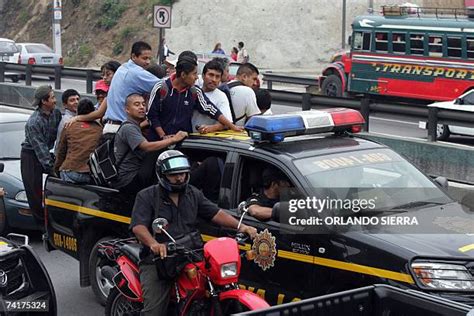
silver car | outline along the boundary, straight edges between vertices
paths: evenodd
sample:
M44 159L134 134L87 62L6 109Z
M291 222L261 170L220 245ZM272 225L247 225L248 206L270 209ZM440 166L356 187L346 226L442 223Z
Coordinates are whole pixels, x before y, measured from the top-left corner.
M16 53L16 62L20 64L48 65L63 65L63 59L61 55L55 53L51 48L44 44L36 43L15 43L18 48L18 53Z
M17 63L17 56L19 52L19 51L14 41L6 38L0 38L0 62ZM19 79L19 75L15 73L9 72L5 72L5 76L10 78L13 82L17 82Z

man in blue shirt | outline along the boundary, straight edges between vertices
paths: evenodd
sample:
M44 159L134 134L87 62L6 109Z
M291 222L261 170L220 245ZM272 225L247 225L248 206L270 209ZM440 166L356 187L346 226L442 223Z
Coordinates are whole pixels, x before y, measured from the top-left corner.
M118 68L113 77L110 86L107 97L104 101L107 105L105 114L100 110L84 115L76 116L69 125L75 121L89 121L104 117L104 126L103 134L111 133L115 133L122 122L126 120L127 116L125 110L126 98L133 93L144 94L149 94L153 87L162 80L145 70L150 64L152 56L152 50L150 45L145 42L139 41L132 44L131 55L129 61L123 64Z

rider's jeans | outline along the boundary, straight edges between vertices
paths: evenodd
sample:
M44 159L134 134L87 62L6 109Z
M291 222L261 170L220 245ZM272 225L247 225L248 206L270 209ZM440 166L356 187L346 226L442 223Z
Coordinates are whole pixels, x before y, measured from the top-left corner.
M150 316L167 315L167 309L170 297L170 293L172 282L170 281L163 281L158 279L157 270L156 266L153 264L148 264L140 263L139 267L140 271L140 280L142 288L144 301L144 307L141 313L142 316Z

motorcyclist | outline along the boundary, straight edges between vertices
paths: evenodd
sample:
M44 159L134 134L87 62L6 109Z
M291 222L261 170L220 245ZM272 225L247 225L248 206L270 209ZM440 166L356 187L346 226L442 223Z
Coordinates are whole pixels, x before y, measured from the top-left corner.
M237 228L238 222L235 218L228 214L206 198L201 191L188 184L190 176L190 163L186 156L177 150L168 150L159 155L156 164L156 174L160 183L147 188L139 192L136 198L132 214L131 229L138 239L145 247L141 254L140 269L140 280L142 287L144 302L143 315L166 315L172 281L159 279L155 263L151 260L154 255L163 258L167 257L166 237L162 234L152 235L151 225L154 218L161 217L166 218L169 223L167 230L173 237L188 235L197 230L197 216L209 220L219 225L231 228ZM257 232L255 228L242 224L239 231L248 234L253 238Z

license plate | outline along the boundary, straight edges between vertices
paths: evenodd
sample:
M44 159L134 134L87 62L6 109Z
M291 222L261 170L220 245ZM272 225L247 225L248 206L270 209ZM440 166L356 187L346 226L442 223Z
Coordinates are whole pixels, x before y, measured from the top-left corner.
M44 64L52 64L52 58L43 58L42 61Z

